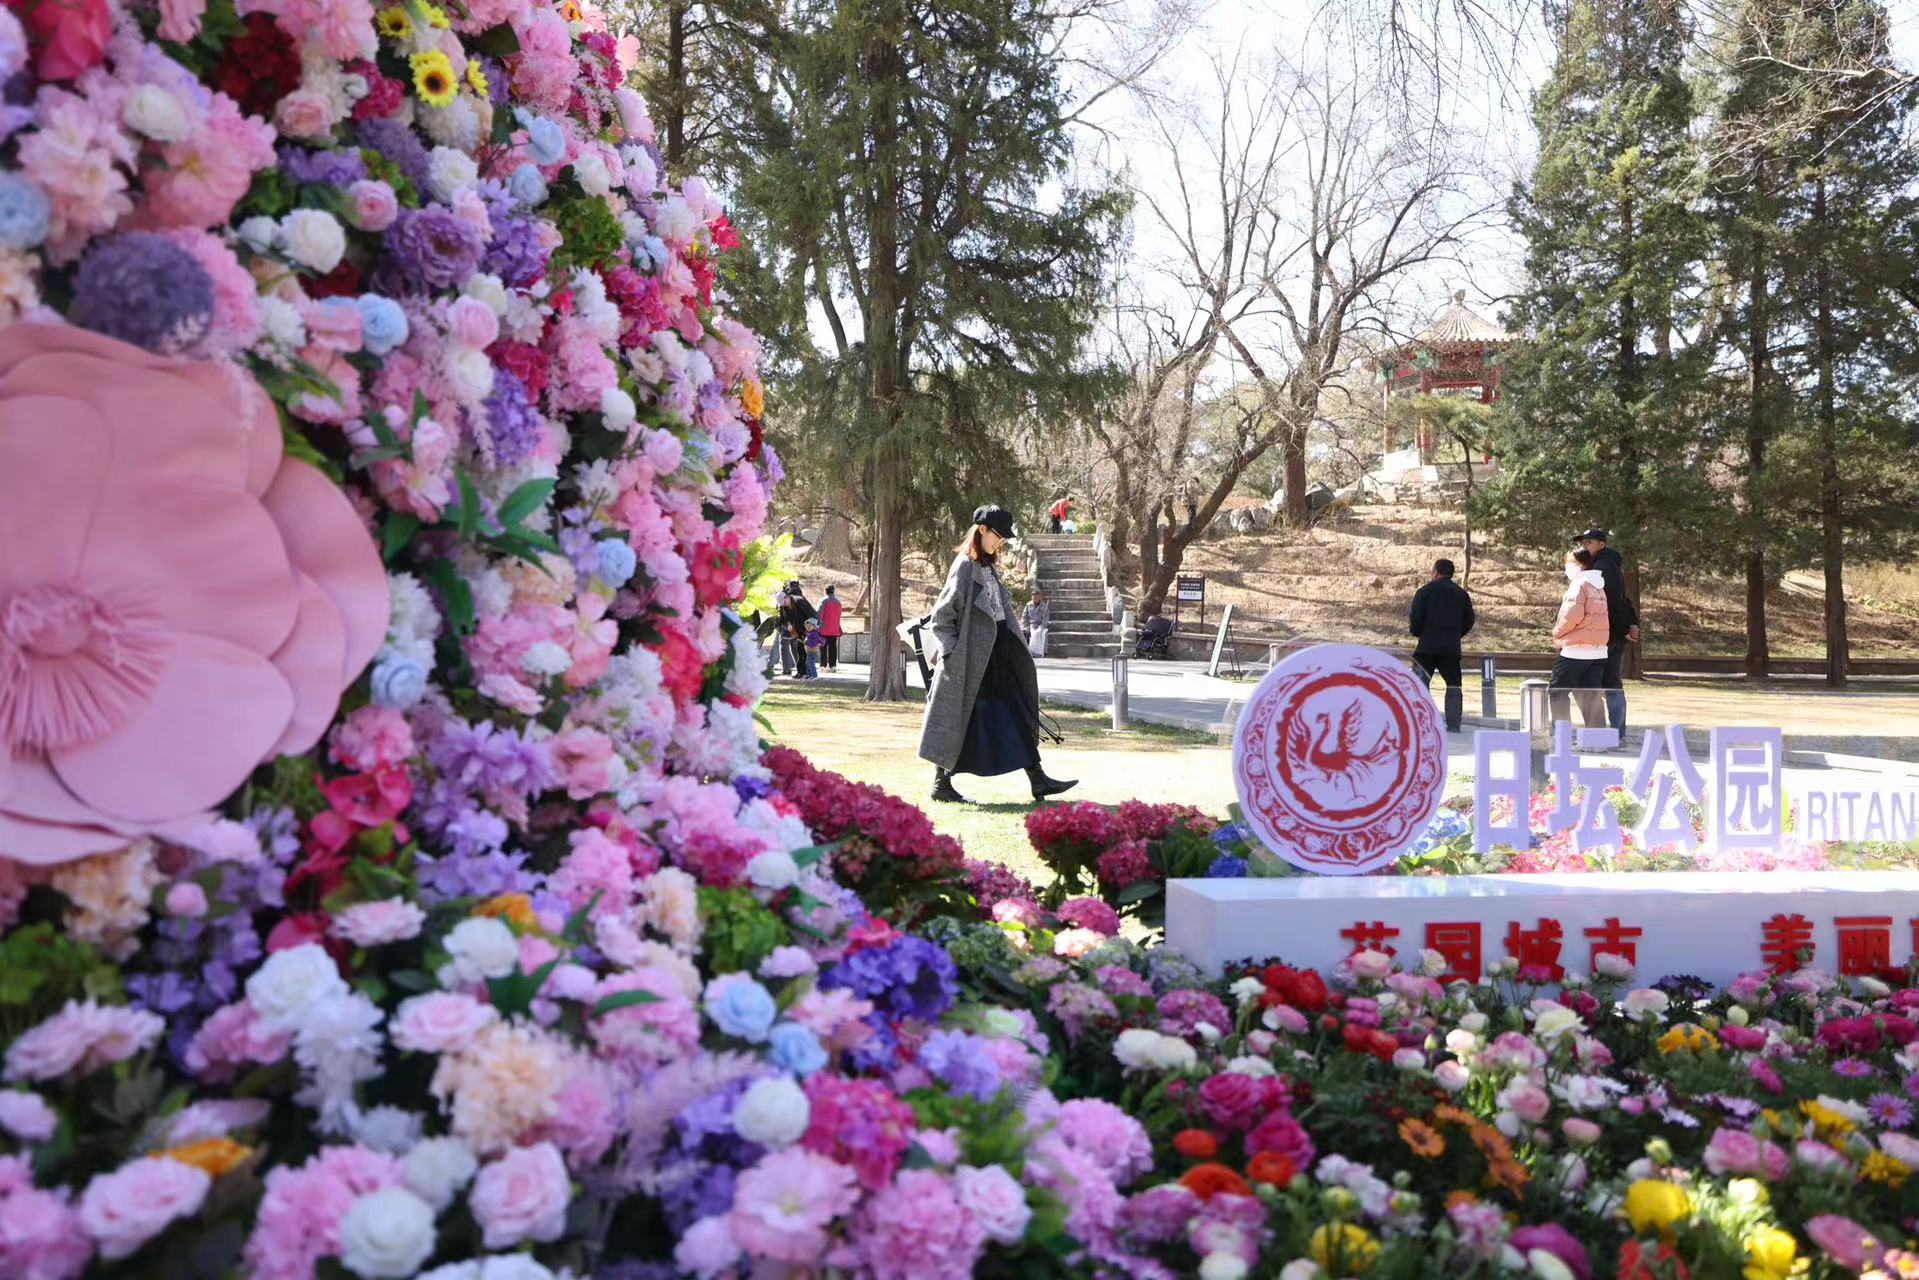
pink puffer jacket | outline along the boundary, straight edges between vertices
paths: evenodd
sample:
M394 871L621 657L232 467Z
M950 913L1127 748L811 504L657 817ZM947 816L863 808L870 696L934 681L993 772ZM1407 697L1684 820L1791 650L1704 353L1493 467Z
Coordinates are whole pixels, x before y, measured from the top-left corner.
M1608 612L1603 587L1603 576L1598 570L1585 570L1570 585L1561 605L1553 631L1554 644L1562 650L1574 646L1607 646L1609 638Z

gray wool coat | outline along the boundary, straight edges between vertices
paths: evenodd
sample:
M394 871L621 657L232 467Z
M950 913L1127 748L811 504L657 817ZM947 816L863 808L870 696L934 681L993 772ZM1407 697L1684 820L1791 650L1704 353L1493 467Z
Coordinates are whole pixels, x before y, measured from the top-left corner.
M939 644L943 659L935 674L927 701L919 750L920 757L945 769L953 768L960 756L968 723L997 638L997 624L986 603L985 591L993 589L994 578L981 570L964 552L954 560L930 618L929 627ZM1003 583L998 585L1004 617L1011 623L1017 617ZM1029 691L1033 705L1038 706L1037 682L1029 666L1024 669L1034 685Z

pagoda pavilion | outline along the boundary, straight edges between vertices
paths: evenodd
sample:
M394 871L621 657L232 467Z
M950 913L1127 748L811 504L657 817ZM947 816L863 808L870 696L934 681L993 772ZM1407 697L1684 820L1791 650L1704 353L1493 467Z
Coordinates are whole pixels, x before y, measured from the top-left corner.
M1412 395L1472 396L1489 405L1499 397L1503 353L1520 339L1465 306L1465 291L1457 291L1453 303L1412 340L1375 356L1369 363L1383 378L1383 398L1388 407L1395 396ZM1431 427L1422 424L1413 443L1417 450L1417 465L1431 465L1435 460ZM1396 450L1393 429L1389 422L1383 437L1383 453L1390 455Z

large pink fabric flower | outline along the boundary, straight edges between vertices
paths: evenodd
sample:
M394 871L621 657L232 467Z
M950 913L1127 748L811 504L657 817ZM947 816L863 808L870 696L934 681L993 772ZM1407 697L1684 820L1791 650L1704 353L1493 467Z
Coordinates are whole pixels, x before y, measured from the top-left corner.
M197 822L266 759L312 748L334 715L341 691L366 665L383 639L388 617L387 585L376 548L346 497L319 470L285 457L275 408L257 384L230 365L178 363L76 328L22 323L0 331L0 855L42 865L112 849L148 832L171 832Z

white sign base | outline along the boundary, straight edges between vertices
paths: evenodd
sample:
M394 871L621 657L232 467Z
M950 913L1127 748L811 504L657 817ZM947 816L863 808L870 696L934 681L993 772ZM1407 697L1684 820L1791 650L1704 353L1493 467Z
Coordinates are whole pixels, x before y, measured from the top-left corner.
M1236 961L1277 957L1292 965L1329 971L1357 949L1391 950L1401 968L1417 968L1422 949L1438 950L1448 961L1447 977L1479 977L1510 955L1533 972L1591 974L1596 953L1609 950L1633 961L1637 982L1647 986L1664 976L1686 974L1721 985L1748 971L1808 967L1855 976L1904 965L1919 951L1919 871L1813 872L1682 872L1392 877L1324 877L1172 880L1167 887L1166 940L1211 974Z

